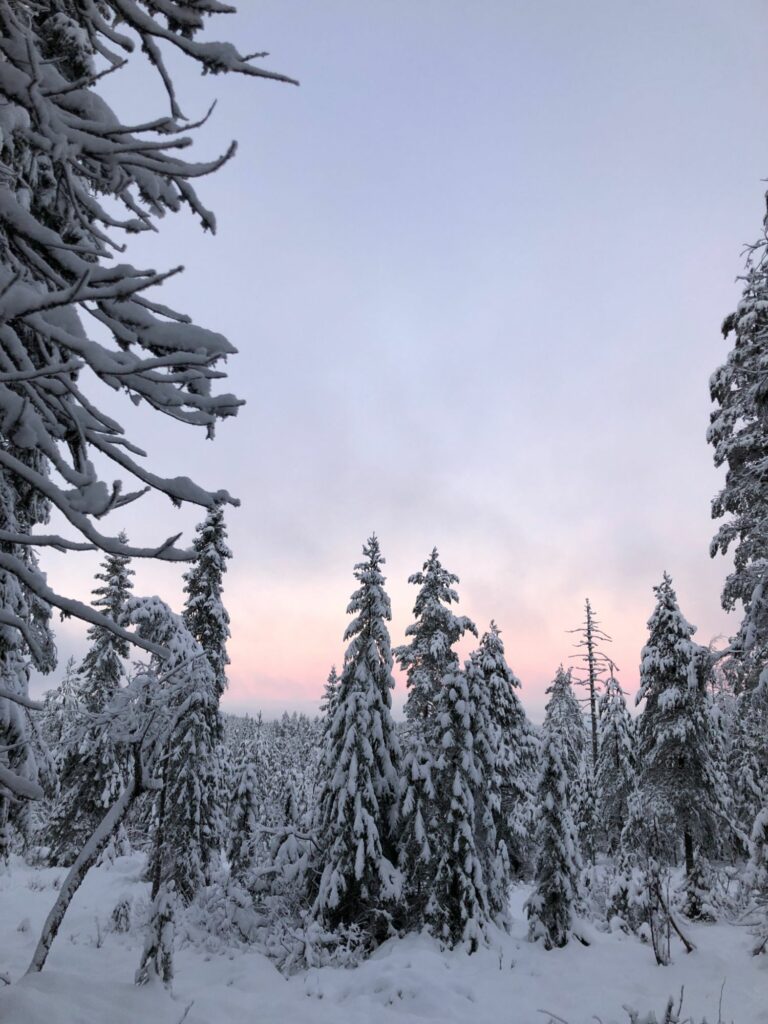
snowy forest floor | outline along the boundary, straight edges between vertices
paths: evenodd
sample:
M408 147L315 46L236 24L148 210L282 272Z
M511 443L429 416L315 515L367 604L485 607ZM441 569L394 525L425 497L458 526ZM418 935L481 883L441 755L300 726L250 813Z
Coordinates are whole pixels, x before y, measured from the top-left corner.
M460 951L445 952L424 935L386 942L368 961L353 969L321 968L284 978L266 958L251 948L213 954L190 944L176 953L173 998L159 985L140 989L132 983L141 950L141 935L110 932L107 924L113 907L123 896L146 897L147 886L140 880L144 859L135 855L92 870L66 916L44 972L33 977L22 978L63 870L30 868L18 860L0 878L0 969L13 983L0 986L0 1021L4 1024L174 1024L288 1024L394 1024L429 1021L493 1024L548 1024L547 1011L573 1024L628 1022L623 1005L661 1016L668 997L685 988L684 1017L716 1023L723 984L721 1020L727 1024L768 1024L768 956L752 957L750 929L734 924L695 924L687 929L698 948L688 956L678 944L670 967L656 967L651 949L634 937L589 930L590 947L574 942L562 950L547 951L528 942L522 908L528 889L516 888L512 898L512 934L494 933L490 947L470 956Z

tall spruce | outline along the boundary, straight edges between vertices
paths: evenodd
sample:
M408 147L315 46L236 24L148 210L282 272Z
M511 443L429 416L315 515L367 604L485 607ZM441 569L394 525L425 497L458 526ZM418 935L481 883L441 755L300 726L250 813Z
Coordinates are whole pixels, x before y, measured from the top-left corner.
M521 683L507 663L501 632L493 620L466 666L471 685L474 676L480 676L487 706L487 714L495 746L495 779L493 783L489 768L484 768L484 789L493 799L494 826L498 845L495 870L519 875L528 867L531 856L535 803L533 797L538 766L538 740L517 694ZM493 907L495 901L491 884L492 874L488 874L489 900ZM496 803L496 790L498 786L498 807Z
M331 668L324 687L323 696L320 705L320 711L324 722L331 723L333 719L339 683L339 680L335 664Z
M319 881L312 913L333 929L340 925L357 925L375 941L387 936L401 888L394 841L398 817L400 746L391 713L392 657L387 623L391 618L391 608L381 568L384 562L375 533L363 547L364 560L354 566L354 575L359 585L352 595L346 612L354 617L345 630L344 639L349 641L336 691L332 718L326 732L319 798L319 831L321 846L316 865Z
M561 667L548 691L551 695L546 710L542 733L540 771L537 789L537 805L535 887L526 904L530 941L542 941L546 949L567 945L572 928L574 905L578 899L578 882L581 864L575 827L570 806L574 767L581 762L574 757L577 749L573 737L574 722L571 702L576 703L570 688L569 674Z
M117 692L124 677L124 659L128 658L131 649L128 640L103 625L93 625L88 629L89 649L84 658L79 671L79 698L85 710L92 713L101 712ZM130 557L124 554L107 554L103 562L101 572L95 573L95 579L101 581L101 585L94 588L92 592L94 596L93 606L101 611L109 621L122 627L128 600L132 593L131 577L135 574L130 567ZM117 536L121 545L127 545L129 538L122 532Z
M214 675L215 684L216 706L211 725L218 740L222 737L222 729L218 711L218 704L227 685L226 669L229 662L226 646L230 635L230 617L222 601L223 577L227 570L227 563L232 555L227 543L227 534L222 503L217 503L209 509L203 522L198 525L193 544L196 559L184 576L184 591L187 595L183 612L184 622L205 653Z
M452 648L467 631L477 636L477 629L468 617L453 615L449 605L459 602L458 594L452 585L459 582L459 577L444 569L439 559L438 550L434 548L421 571L411 575L407 582L420 587L414 607L415 622L406 628L406 636L412 638L410 643L399 646L394 653L400 666L407 674L408 695L405 707L406 718L412 723L426 720L433 714L437 698L444 676L459 665L459 657Z
M414 609L415 621L405 629L411 640L394 651L395 657L407 676L408 694L405 706L406 722L405 735L406 747L403 760L403 796L400 847L400 863L407 881L409 926L419 929L424 923L436 859L440 854L440 823L436 800L434 768L440 753L440 737L435 709L445 678L459 670L459 658L452 646L468 631L477 636L476 626L466 617L453 615L450 606L458 602L458 595L452 584L459 582L457 576L444 569L435 547L420 571L409 577L409 582L419 587Z
M66 662L62 678L58 686L46 693L43 727L45 738L50 747L54 757L61 768L66 751L70 745L70 738L82 714L78 692L77 661L72 655Z
M229 805L229 828L227 856L232 877L240 881L246 880L254 860L262 822L262 806L263 796L260 775L253 757L247 757L240 763L235 791Z
M551 684L546 690L550 697L545 710L545 725L550 731L557 731L562 738L562 758L570 781L575 780L587 749L587 733L581 708L573 690L571 669L565 669L561 663Z
M172 881L177 897L188 904L208 879L216 865L223 835L223 824L217 800L217 765L211 708L217 705L217 682L205 652L189 632L181 616L175 615L160 598L131 598L128 604L126 619L135 626L141 638L163 646L169 657L151 666L167 679L168 699L175 716L175 724L169 735L162 763L162 787L156 797L154 813L155 822L150 863L153 900Z
M47 832L50 862L54 864L71 864L108 809L120 796L126 776L125 753L106 730L95 720L116 697L125 678L124 660L130 655L129 642L106 626L94 625L88 629L89 648L80 666L77 679L77 695L80 714L69 736L61 768L59 801L53 811ZM110 622L123 627L132 590L130 558L122 554L107 554L95 577L101 584L93 589L94 604ZM127 537L122 532L118 538L123 545L127 544Z
M713 722L710 696L707 690L707 652L691 641L695 628L686 621L680 610L670 576L665 572L662 581L655 589L656 605L648 623L649 639L641 654L640 683L636 703L644 705L637 724L639 785L646 802L671 807L684 851L686 873L690 879L694 874L696 846L707 852L717 850L721 837L723 820L727 821L727 782L720 771L719 738Z
M768 734L768 690L762 688L745 690L738 696L732 722L729 749L727 758L729 779L733 798L733 807L737 822L743 831L749 833L758 814L762 807L768 787L768 746L765 739Z
M737 308L723 323L723 336L733 338L733 345L724 364L715 371L710 380L710 396L716 407L711 413L708 440L713 447L715 466L726 466L725 484L712 501L712 518L724 519L711 543L710 554L726 553L733 547L734 568L727 578L722 594L722 606L729 611L741 605L742 619L738 633L731 641L732 651L744 666L747 685L768 684L768 559L766 543L768 536L768 489L765 482L765 467L768 455L768 238L764 231L763 238L751 251L744 279L744 290Z
M600 826L608 851L613 854L619 849L622 829L628 814L628 801L636 781L635 727L628 710L622 689L617 679L612 674L608 679L599 703L599 745L596 775L597 809Z
M487 713L487 702L481 677L469 667L469 674L457 667L445 675L436 697L434 720L435 748L432 771L435 811L431 841L434 859L424 916L427 926L434 935L451 948L461 943L471 953L485 940L491 911L486 876L497 848L493 811L498 805L498 782L495 777L496 741ZM494 879L501 891L495 894L493 910L498 913L504 909L504 880Z

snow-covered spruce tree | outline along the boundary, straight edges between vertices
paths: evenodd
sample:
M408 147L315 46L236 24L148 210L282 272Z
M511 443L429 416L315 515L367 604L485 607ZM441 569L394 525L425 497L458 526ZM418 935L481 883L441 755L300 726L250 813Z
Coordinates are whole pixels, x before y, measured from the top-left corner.
M568 942L573 922L573 906L578 897L578 881L581 865L575 828L570 808L570 762L571 756L562 716L548 713L553 701L562 699L562 677L558 676L561 685L552 692L542 733L540 763L540 773L537 791L537 808L535 887L525 906L529 922L529 938L533 941L542 941L546 949L565 946Z
M80 667L78 693L80 701L85 711L94 713L101 712L117 691L124 676L123 660L129 657L131 646L126 638L115 634L111 629L96 623L87 630L90 647ZM95 578L103 583L92 590L94 597L93 606L102 611L109 620L118 625L122 625L128 601L132 594L130 559L126 554L107 554L102 565L102 571L96 573ZM122 532L117 536L121 544L127 545L127 536Z
M499 912L497 893L505 892L511 874L520 874L530 866L532 855L532 836L535 813L534 795L538 765L538 741L516 692L521 684L506 662L504 645L497 625L492 621L489 630L482 636L480 644L466 665L470 695L477 705L478 698L472 696L478 686L485 703L489 724L486 728L495 758L493 770L485 763L481 768L486 805L492 809L497 851L486 850L493 862L484 868L489 894L489 904L494 914Z
M612 674L608 679L599 703L599 745L596 776L597 808L600 827L608 852L613 854L619 850L622 829L627 817L629 797L636 783L635 726L627 708L622 689L617 679Z
M160 646L169 653L164 662L151 665L153 670L161 664L163 673L175 672L168 684L171 706L178 720L168 739L162 762L162 788L156 796L154 833L150 865L153 900L163 884L172 881L179 899L188 904L207 880L218 856L221 844L222 820L215 799L216 762L211 707L216 704L216 679L205 653L189 632L182 618L172 612L159 598L131 598L128 604L127 620L136 626L140 637Z
M475 651L465 663L463 684L457 699L466 701L466 712L462 721L463 733L469 726L471 741L471 756L463 754L456 767L455 773L460 785L469 785L474 814L472 843L480 863L485 900L490 915L503 924L507 909L509 884L511 880L510 858L505 840L502 815L501 750L501 730L494 718L492 709L493 699L482 668L482 657L480 651ZM452 742L456 739L452 731L448 740ZM465 688L467 696L460 695ZM486 633L480 643L486 640Z
M223 729L219 704L227 683L226 669L229 662L226 645L230 635L229 616L222 600L223 578L231 552L228 546L223 504L218 502L207 511L205 519L198 525L193 544L195 560L184 576L184 589L186 596L183 619L191 634L205 652L215 678L214 700L205 707L209 718L209 729L214 741L213 770L208 783L213 786L213 792L203 802L215 804L223 817L217 828L224 835L223 809L228 795L222 749Z
M407 899L408 927L418 930L425 922L424 914L437 850L433 833L438 825L432 772L434 761L439 753L439 738L434 717L435 703L445 676L459 669L459 659L452 646L468 631L477 636L476 626L466 617L454 615L449 606L458 602L458 595L453 586L460 579L442 567L437 550L433 549L421 571L410 576L408 581L420 587L414 607L415 621L405 629L410 642L395 649L395 658L407 675L408 695L405 706L406 721L403 766L403 798L399 861L408 887Z
M751 251L744 279L744 290L737 309L723 323L724 337L733 336L733 346L724 364L715 371L710 380L710 396L716 407L711 414L707 440L713 446L715 466L726 466L725 485L712 501L712 517L718 519L725 517L710 545L710 554L725 553L733 546L734 568L727 578L722 595L723 608L730 611L740 604L744 613L739 631L731 642L731 650L744 666L745 681L751 688L761 680L768 686L768 492L765 481L765 467L768 451L768 236L764 231L763 237Z
M695 630L681 614L670 576L665 573L661 583L654 590L657 602L648 623L649 637L641 655L640 686L635 702L645 704L637 722L639 785L647 804L662 803L672 808L678 832L678 840L682 838L687 877L693 876L696 847L706 854L718 849L724 822L728 820L727 781L719 770L718 736L711 717L711 700L706 688L706 652L690 639Z
M335 708L336 698L338 690L339 680L335 664L331 668L324 687L323 696L320 705L320 712L324 722L331 724Z
M392 616L381 567L384 563L377 537L373 534L363 547L364 561L357 563L353 572L360 586L352 595L346 612L354 617L343 634L348 645L336 693L333 719L326 732L318 801L318 831L320 846L314 867L319 881L312 914L329 927L357 925L374 941L384 939L391 929L391 917L402 886L396 866L394 837L398 814L400 747L391 714L392 658L387 623Z
M66 662L62 678L58 686L45 694L42 722L44 738L48 744L60 770L63 764L64 756L70 745L70 738L77 722L81 716L78 681L78 664L72 655Z
M208 17L226 9L214 0L166 0L161 7L149 0L55 0L42 4L0 0L0 93L0 157L5 185L0 196L0 559L3 631L17 631L21 641L4 634L0 747L13 745L13 768L0 762L0 832L7 817L9 798L40 796L26 757L22 715L8 711L7 702L30 708L19 660L29 656L43 672L53 667L53 648L45 628L49 607L125 634L100 611L51 590L31 546L75 551L83 548L176 561L191 558L170 539L144 548L132 548L96 529L96 520L153 489L167 494L175 504L232 501L226 491L210 493L183 476L163 479L142 461L144 455L115 419L115 410L101 411L91 380L174 419L204 428L211 437L217 420L235 413L239 402L231 395L214 396L211 385L233 347L219 334L201 328L146 294L169 275L136 268L119 258L126 235L155 230L163 214L187 207L212 231L216 220L198 199L193 180L217 169L234 150L209 163L184 162L177 153L191 142L164 57L172 47L209 72L230 72L286 80L241 58L234 45L196 39ZM170 113L137 125L124 124L96 91L105 72L119 72L130 54L146 54L167 91ZM74 540L37 532L34 527L47 521L49 507L57 510L79 536ZM127 492L121 480L101 480L96 467L110 464L145 485ZM89 338L91 324L108 333L109 341Z
M545 727L551 731L555 730L561 735L563 742L563 762L570 783L575 780L579 766L584 758L587 747L587 733L581 709L573 691L571 670L560 665L552 682L546 691L550 696L545 711Z
M436 747L433 757L434 816L430 841L434 858L424 918L431 933L451 948L461 943L470 952L474 952L485 938L491 910L483 867L491 868L497 847L493 811L498 808L498 780L494 778L497 740L488 717L481 675L472 671L470 686L467 674L457 667L445 675L436 696L434 715ZM507 873L502 871L502 877L494 876L494 912L501 913L505 908Z
M459 665L458 657L452 648L467 631L477 636L477 628L467 617L454 615L449 606L460 599L452 584L459 582L459 578L442 567L436 547L423 566L422 571L411 575L407 581L420 587L414 607L415 622L406 628L406 636L412 638L410 642L397 648L394 653L401 668L407 673L408 695L405 707L406 716L410 724L428 719L432 715L444 675Z
M763 803L768 786L768 745L765 740L768 730L768 688L746 690L739 694L731 724L727 762L728 774L733 800L733 809L739 828L748 834Z
M592 860L595 848L596 830L595 795L589 758L589 744L586 724L572 685L572 671L560 665L553 680L546 692L551 695L545 711L545 726L556 729L561 735L562 756L569 783L570 810L576 826L580 849L583 857Z
M109 734L93 721L109 704L118 692L124 676L123 660L130 655L129 641L102 625L92 625L88 631L90 646L80 666L77 689L80 712L64 756L60 776L60 799L53 811L46 835L50 863L57 865L70 864L122 790L125 774L124 753L116 748ZM117 625L124 625L127 604L131 594L133 570L129 568L130 559L124 554L108 554L96 576L102 585L93 588L94 606ZM123 545L128 542L124 533L118 538Z
M306 830L302 832L303 821L308 815L300 811L295 785L290 780L286 787L280 827L274 832L270 846L270 867L272 875L270 889L272 894L288 901L291 911L295 914L297 905L306 892L306 879L310 866L311 837L307 837Z
M232 877L239 881L245 880L253 862L261 817L262 799L259 775L255 762L248 757L242 764L236 790L229 806L229 832L227 858L229 862Z
M230 634L228 613L222 602L223 576L232 553L227 545L223 506L219 502L208 510L205 520L199 525L193 543L196 561L184 575L184 590L187 595L183 615L186 626L205 652L215 676L217 701L216 708L216 721L212 723L217 737L221 735L221 726L218 716L218 703L227 685L226 667L229 663L226 647Z

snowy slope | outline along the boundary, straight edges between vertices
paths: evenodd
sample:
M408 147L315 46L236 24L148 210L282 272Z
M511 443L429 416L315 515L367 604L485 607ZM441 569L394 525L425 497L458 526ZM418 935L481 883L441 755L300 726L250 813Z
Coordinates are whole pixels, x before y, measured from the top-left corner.
M678 947L671 967L657 968L650 950L633 938L592 932L589 949L575 942L563 950L546 951L527 942L522 907L527 891L521 888L512 895L515 924L511 935L496 934L492 946L470 957L461 952L443 952L427 937L411 936L385 944L368 962L353 970L322 968L284 979L264 957L254 951L211 954L188 947L177 953L173 998L160 985L146 990L131 984L140 954L140 936L108 932L106 925L112 908L124 894L145 897L141 857L130 857L92 871L66 917L45 971L36 977L22 978L43 920L55 897L53 882L64 873L53 869L33 870L16 861L0 879L0 971L9 975L13 984L0 987L0 1022L13 1024L178 1024L189 1005L186 1024L395 1024L436 1021L452 1024L547 1024L546 1010L575 1024L627 1022L622 1003L660 1014L668 996L685 987L684 1011L698 1022L704 1015L715 1024L723 980L723 1021L736 1024L768 1024L768 957L752 958L748 929L725 924L691 926L689 930L698 948L688 957Z

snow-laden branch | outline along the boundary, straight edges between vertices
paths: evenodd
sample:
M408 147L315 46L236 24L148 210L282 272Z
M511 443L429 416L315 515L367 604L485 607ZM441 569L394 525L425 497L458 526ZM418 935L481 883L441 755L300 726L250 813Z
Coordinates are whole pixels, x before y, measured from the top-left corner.
M43 799L44 795L42 788L35 782L25 777L18 775L0 763L0 787L4 787L16 796L29 800L39 800Z
M44 707L43 704L30 698L25 695L17 693L0 684L0 698L4 698L20 705L30 710L42 711Z
M48 605L58 608L67 616L73 616L93 625L101 626L132 644L142 648L164 660L168 657L167 649L146 639L124 629L107 616L100 613L82 602L59 595L49 587L40 573L34 571L19 559L12 555L0 551L0 568L10 572L30 591Z
M196 183L234 156L234 142L209 160L186 160L195 127L206 122L214 106L195 124L183 119L165 58L170 45L210 73L234 73L286 82L294 81L257 63L265 54L242 54L233 44L197 38L211 16L234 10L218 0L82 0L62 7L0 0L0 331L0 475L60 512L79 535L71 540L35 533L6 517L0 543L9 546L2 567L43 600L93 624L96 615L84 605L54 594L17 554L35 545L71 551L96 549L139 557L186 562L191 553L175 546L177 535L144 548L127 546L95 529L94 521L153 490L167 494L175 505L190 503L206 507L234 500L226 490L203 487L182 475L165 478L153 472L146 455L87 393L93 378L145 407L187 425L202 427L211 438L219 421L236 414L241 403L234 395L213 392L235 347L217 332L192 323L189 317L147 296L180 269L141 269L116 259L129 235L157 229L159 218L187 207L207 229L215 230L215 217L196 194ZM119 72L131 53L146 56L167 89L172 112L136 124L124 123L96 91L103 76ZM128 482L100 478L94 452L105 457ZM35 640L27 629L24 638L31 648Z

